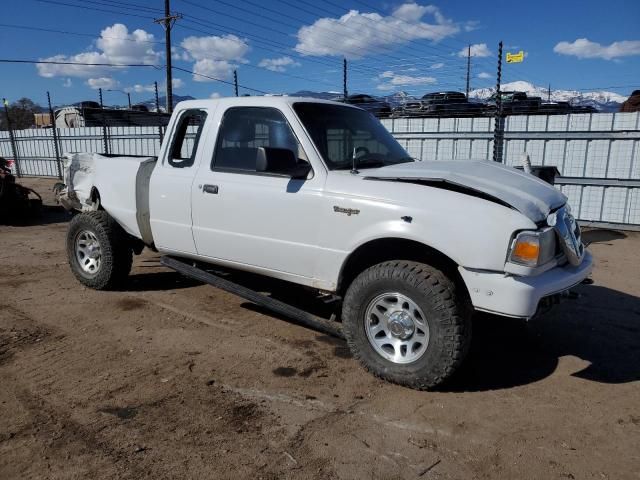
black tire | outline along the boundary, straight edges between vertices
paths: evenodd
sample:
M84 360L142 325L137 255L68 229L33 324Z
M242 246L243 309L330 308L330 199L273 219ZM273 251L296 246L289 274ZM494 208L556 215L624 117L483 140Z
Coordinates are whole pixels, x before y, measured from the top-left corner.
M132 266L132 247L127 235L117 222L104 211L95 211L76 215L71 221L68 229L66 243L68 259L72 272L81 283L96 290L109 290L118 288L124 284ZM100 264L94 272L87 272L81 267L76 250L76 241L83 232L89 232L95 236L100 248Z
M410 261L388 261L371 267L360 274L347 289L343 304L343 331L352 353L368 371L385 380L412 388L422 390L435 387L453 374L467 354L471 337L471 310L466 296L456 293L455 284L441 271L429 265ZM424 313L429 332L429 338L422 356L410 363L396 363L379 354L368 339L365 317L368 306L386 292L397 292L410 298Z

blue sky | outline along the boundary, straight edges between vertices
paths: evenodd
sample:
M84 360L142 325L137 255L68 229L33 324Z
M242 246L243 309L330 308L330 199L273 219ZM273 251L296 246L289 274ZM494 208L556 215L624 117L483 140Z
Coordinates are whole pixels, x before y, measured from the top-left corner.
M175 94L201 97L233 95L233 86L211 80L208 76L232 82L232 71L237 69L240 85L276 94L301 90L342 91L342 57L349 59L349 91L384 95L402 90L415 94L447 89L464 90L466 59L461 53L469 43L473 45L471 88L495 86L497 42L503 40L507 51L525 50L525 63L504 65L503 82L522 80L556 89L607 90L626 95L640 86L640 0L512 2L490 1L392 2L371 0L172 0L172 10L185 14L173 30L174 66L200 75L174 70ZM75 7L32 0L9 0L4 5L0 28L0 59L41 59L93 63L141 63L148 67L113 68L0 63L0 95L12 101L24 95L44 105L48 89L56 105L97 98L97 86L130 91L134 102L151 98L150 85L164 82L164 31L152 19L162 16L163 0L55 0ZM106 104L123 104L127 99L121 92L105 92ZM58 30L65 34L15 28L9 25Z

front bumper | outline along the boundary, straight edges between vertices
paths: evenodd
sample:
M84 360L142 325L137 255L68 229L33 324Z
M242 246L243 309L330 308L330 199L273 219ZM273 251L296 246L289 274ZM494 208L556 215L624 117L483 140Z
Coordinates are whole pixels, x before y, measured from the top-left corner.
M509 274L467 269L459 266L460 273L468 289L474 309L506 316L524 318L530 318L536 313L540 299L567 290L581 282L590 274L593 264L593 260L590 252L586 252L580 265L574 266L568 264L562 267L557 267L535 276L516 276Z

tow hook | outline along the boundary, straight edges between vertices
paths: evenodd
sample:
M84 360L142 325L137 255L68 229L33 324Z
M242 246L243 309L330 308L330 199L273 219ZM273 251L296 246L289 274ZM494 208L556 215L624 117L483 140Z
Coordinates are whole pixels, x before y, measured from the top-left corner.
M560 293L562 299L566 299L575 300L581 297L581 295L577 292L571 290L567 290Z

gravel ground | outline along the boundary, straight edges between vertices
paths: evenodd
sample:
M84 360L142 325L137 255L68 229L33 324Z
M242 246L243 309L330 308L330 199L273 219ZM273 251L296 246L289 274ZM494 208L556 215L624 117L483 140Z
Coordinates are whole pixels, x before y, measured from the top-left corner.
M70 273L64 248L67 214L49 207L42 217L25 226L0 226L0 478L185 479L265 478L486 479L640 479L640 234L593 230L586 234L596 259L594 285L578 287L580 298L563 303L546 316L527 323L483 315L475 317L472 351L462 371L436 392L417 392L376 380L357 365L342 341L301 327L224 292L186 279L160 266L158 256L149 251L136 258L129 285L121 292L96 292L82 287ZM50 206L52 180L30 179L22 182L39 190Z

